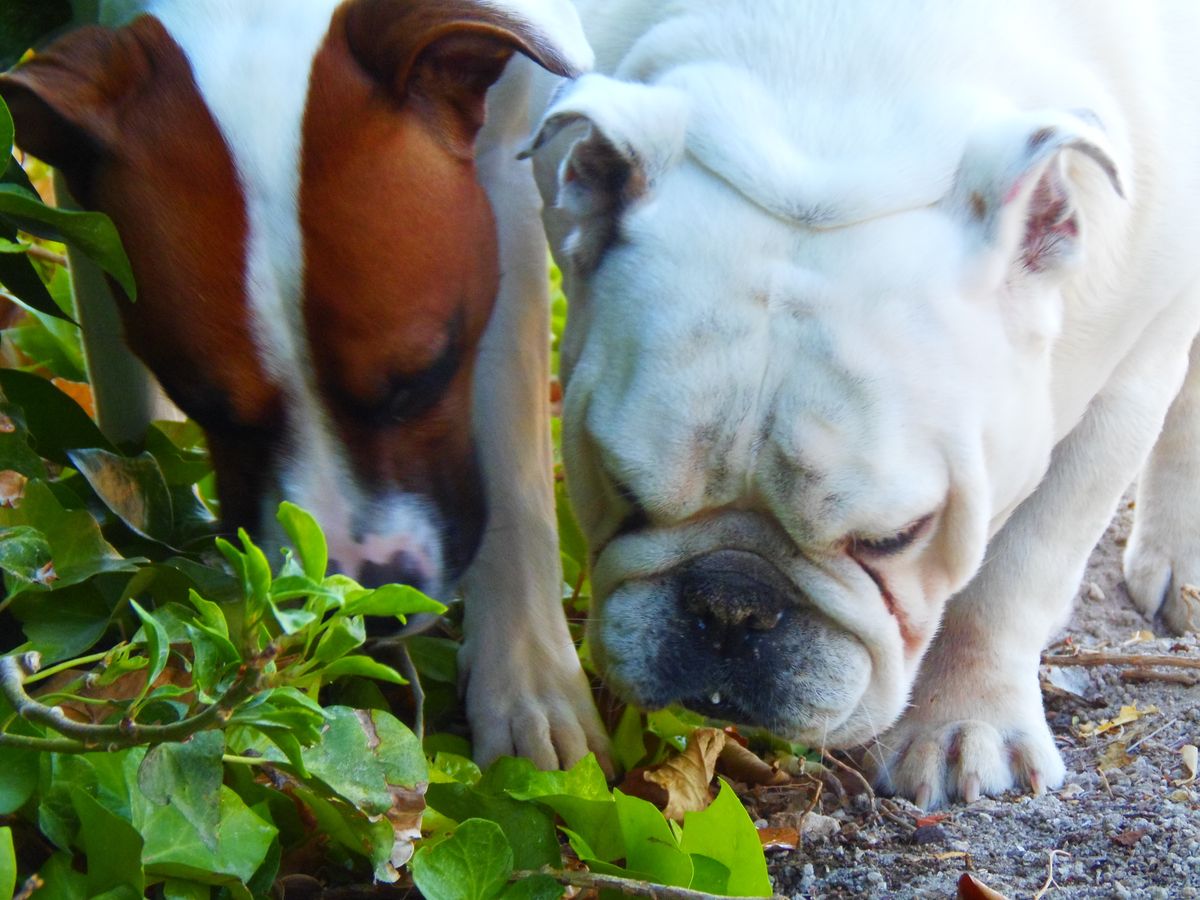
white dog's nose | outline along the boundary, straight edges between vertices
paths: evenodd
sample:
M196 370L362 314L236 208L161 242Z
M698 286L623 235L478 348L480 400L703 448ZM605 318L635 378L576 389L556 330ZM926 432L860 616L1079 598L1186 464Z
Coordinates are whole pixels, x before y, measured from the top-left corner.
M679 577L679 602L684 611L694 616L711 647L723 656L737 655L744 644L756 634L772 630L779 624L795 590L776 569L758 555L742 551L726 550L700 557L687 566Z

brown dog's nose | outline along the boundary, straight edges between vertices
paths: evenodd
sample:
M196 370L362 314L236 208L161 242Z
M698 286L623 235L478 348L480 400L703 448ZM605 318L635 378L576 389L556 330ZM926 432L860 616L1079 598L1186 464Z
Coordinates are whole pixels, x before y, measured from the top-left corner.
M431 575L414 555L405 551L399 551L383 562L367 560L360 565L356 580L369 589L392 583L408 585L422 591L427 591L430 587Z
M739 551L721 551L694 560L679 576L679 603L693 617L705 640L726 655L736 653L737 649L752 633L769 631L780 624L794 589L777 569L755 554Z

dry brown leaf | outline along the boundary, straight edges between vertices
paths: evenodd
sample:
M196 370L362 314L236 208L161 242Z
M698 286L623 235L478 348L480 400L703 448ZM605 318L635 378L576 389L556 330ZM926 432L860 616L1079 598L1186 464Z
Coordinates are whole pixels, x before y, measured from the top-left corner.
M960 859L967 859L971 855L965 851L947 851L939 853L933 855L933 859L940 861L946 861Z
M768 827L758 829L758 834L764 850L795 850L800 843L800 833L794 828L775 828Z
M644 780L662 788L666 794L666 803L663 811L665 816L680 822L686 812L703 810L711 803L710 785L714 776L717 759L727 742L727 736L723 731L711 728L700 728L693 732L684 751L671 757L658 766L646 770L643 775Z
M1141 839L1149 833L1148 829L1129 829L1112 837L1113 842L1127 848L1131 848L1137 845Z
M732 779L748 785L765 786L786 784L792 781L791 776L777 767L767 763L746 747L727 736L724 746L720 752L718 760L718 771Z
M1146 630L1138 630L1133 633L1129 639L1123 642L1121 646L1128 646L1140 643L1152 641L1157 639L1153 632Z
M1160 712L1156 706L1149 706L1140 710L1136 704L1122 706L1118 715L1112 718L1095 723L1081 723L1076 730L1078 735L1085 738L1106 733L1136 721L1143 717Z
M1121 769L1132 762L1132 758L1127 750L1129 742L1122 740L1115 740L1106 746L1097 763L1097 768L1103 772Z
M24 495L24 491L28 478L21 473L13 470L2 470L0 474L0 507L17 507Z
M1009 900L1006 896L987 886L969 873L964 873L958 881L958 900Z
M950 817L947 813L936 813L919 817L914 821L917 828L938 824Z
M79 404L90 417L95 418L94 398L91 387L87 383L71 381L57 377L52 379L52 383L61 391L69 396Z
M1196 782L1198 775L1198 769L1200 769L1200 752L1196 745L1188 744L1182 747L1180 752L1187 775L1185 779L1175 781L1175 787L1182 787Z

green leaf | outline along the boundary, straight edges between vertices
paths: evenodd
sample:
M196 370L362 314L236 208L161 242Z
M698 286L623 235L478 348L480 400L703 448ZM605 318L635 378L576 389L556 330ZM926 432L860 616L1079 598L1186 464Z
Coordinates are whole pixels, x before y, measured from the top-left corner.
M316 520L310 513L296 505L285 501L279 507L277 517L290 542L301 558L305 574L310 578L319 581L325 577L328 561L328 552L326 540Z
M629 771L641 764L646 755L645 732L641 712L634 706L630 705L625 707L617 726L613 733L611 749L616 762L621 770Z
M773 893L759 836L749 815L727 783L722 779L718 795L704 811L685 813L681 847L685 853L711 858L729 870L728 894L736 896L756 896L769 897Z
M194 685L203 702L213 702L218 688L229 674L235 670L240 661L240 656L235 646L223 635L203 625L190 625L187 630L194 655L192 672Z
M75 900L88 896L86 875L74 870L74 854L69 851L62 851L52 855L37 873L45 884L36 893L37 900Z
M30 478L47 478L47 470L41 456L32 449L23 411L21 407L5 402L0 402L0 420L3 424L0 434L0 468L16 471Z
M199 732L184 743L165 743L154 746L146 754L138 770L138 785L149 801L161 806L172 805L195 829L205 847L215 852L218 846L217 831L220 821L220 791L223 774L224 733L215 730Z
M411 788L428 780L427 765L419 742L409 729L388 713L378 710L360 711L338 706L326 708L327 722L319 743L303 751L304 762L310 773L357 808L370 815L382 815L391 808L393 798L389 786Z
M142 896L145 884L141 861L144 843L142 837L130 823L101 805L99 801L80 788L73 788L70 792L71 800L81 825L79 836L88 863L87 876L88 896L95 897L115 888L127 887L134 891L136 897Z
M274 618L285 635L293 635L303 630L318 619L317 613L304 609L282 608L271 600L269 607Z
M26 307L34 312L72 322L60 309L42 280L36 268L27 255L7 254L0 254L0 283ZM12 231L2 227L4 221L0 218L0 231Z
M670 826L658 809L648 802L625 794L617 790L614 795L619 826L626 848L626 860L628 868L659 883L683 887L689 887L693 876L693 865L687 853L682 850Z
M39 581L39 574L47 564L51 562L51 552L49 543L44 535L36 529L28 526L15 526L13 527L0 529L0 567L14 579L24 585L31 585Z
M553 878L547 875L535 875L508 886L502 894L503 900L561 900L564 893L563 887Z
M0 748L0 815L9 815L17 811L32 797L38 786L39 768L38 754L34 751L5 746ZM8 731L21 731L21 728L7 728ZM6 896L0 889L0 897Z
M112 605L93 583L85 583L56 590L51 593L25 593L18 597L10 608L20 621L26 637L43 656L46 664L77 656L92 647L105 632L111 619Z
M165 544L171 539L174 520L171 497L161 469L153 456L146 451L135 457L120 456L101 449L87 449L79 448L67 452L72 464L84 477L103 503L137 534Z
M342 616L334 620L326 629L322 635L313 654L313 658L320 662L330 663L362 645L366 639L366 630L363 618L356 616Z
M0 97L0 158L11 158L15 133L14 123L10 112L4 100ZM5 22L5 19L11 17L14 11L12 4L4 4L0 9L0 36L0 41L6 40L17 31L10 22ZM11 64L0 65L0 68L8 68ZM4 53L0 47L0 54Z
M139 701L146 695L166 666L170 650L170 641L166 631L158 621L135 601L130 600L130 605L141 621L146 643L146 655L150 662L148 674Z
M563 862L553 818L550 813L535 804L520 802L501 795L491 795L479 789L456 783L435 783L429 785L426 795L429 806L446 817L460 822L476 818L496 823L502 830L511 849L513 864L518 869L536 869L542 866L559 866Z
M22 55L41 38L48 33L68 23L71 18L71 6L66 0L37 0L33 2L11 2L0 3L0 70L8 69L21 59ZM11 149L11 121L6 145Z
M7 826L0 828L0 897L11 897L15 895L15 891L17 876L17 864L11 828Z
M146 838L143 859L148 876L171 877L206 883L225 883L232 877L244 882L251 878L264 860L277 833L277 828L250 810L232 789L220 787L218 839L216 850L206 847L195 828L173 805L157 806L138 792L133 792L133 822Z
M105 438L89 415L71 398L48 381L35 375L12 369L0 369L0 387L9 402L24 409L26 427L36 438L34 449L43 457L61 465L72 465L67 456L66 450L80 448L102 448L116 453L116 448Z
M344 609L345 615L361 615L404 618L409 615L421 613L440 614L446 612L446 606L410 586L391 584L376 589L348 595Z
M420 674L423 682L430 680L445 684L457 686L458 682L457 656L460 644L450 639L434 637L426 635L415 635L405 639L405 646L416 669Z
M20 229L44 238L67 243L87 256L114 278L131 300L136 298L136 288L131 266L113 222L104 213L84 212L49 207L16 186L0 183L0 221L4 220Z
M412 861L413 880L427 900L489 900L501 895L513 870L512 851L503 833L495 823L477 818L462 823L451 837L431 848L422 848Z
M393 668L377 662L373 658L358 655L342 657L321 669L322 682L327 683L337 678L347 676L360 676L399 685L408 684L407 680Z
M211 896L211 886L195 882L173 879L169 879L163 883L163 900L208 900Z

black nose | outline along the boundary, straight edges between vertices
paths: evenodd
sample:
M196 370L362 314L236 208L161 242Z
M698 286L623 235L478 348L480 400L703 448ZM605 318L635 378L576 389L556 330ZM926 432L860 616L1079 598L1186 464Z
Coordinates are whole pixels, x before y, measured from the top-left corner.
M372 588L394 583L408 585L424 592L430 588L430 578L432 574L425 570L419 563L416 557L406 551L399 551L383 562L365 561L360 565L356 580L365 587Z
M757 555L741 551L720 551L691 561L679 577L679 602L684 611L691 616L702 642L709 644L723 656L735 655L758 634L772 630L781 622L788 607L792 605L791 595L796 590L776 568Z

